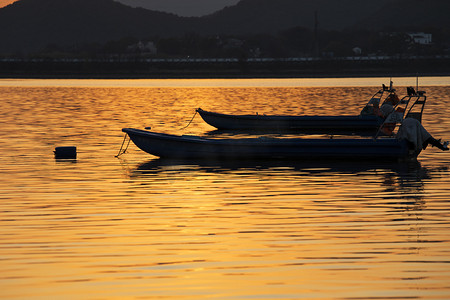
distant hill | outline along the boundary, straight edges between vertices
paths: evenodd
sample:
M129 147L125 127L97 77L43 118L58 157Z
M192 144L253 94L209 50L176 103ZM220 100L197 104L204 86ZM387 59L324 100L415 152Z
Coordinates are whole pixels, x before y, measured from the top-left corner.
M183 26L184 19L169 13L155 12L140 8L133 8L111 0L21 0L0 10L0 51L29 50L35 50L48 44L69 45L74 45L82 43L100 43L129 36L146 37L153 35L176 35Z
M389 28L394 30L399 29L410 28L415 30L428 27L441 27L450 28L450 0L313 0L241 0L237 5L226 8L210 16L205 17L211 22L208 28L222 32L236 33L273 32L296 26L312 29L314 25L314 12L318 11L319 27L326 30L363 29L381 30Z
M115 0L121 3L128 5L132 7L140 7L152 10L168 12L176 14L180 16L202 16L210 14L215 12L227 6L235 5L240 0Z
M237 5L226 8L210 16L204 17L210 20L210 28L222 32L236 33L273 32L293 27L303 27L312 29L314 26L314 12L318 12L320 28L340 30L350 26L361 20L362 16L367 16L378 10L386 4L396 0L380 0L376 1L366 0L313 0L241 0Z
M314 27L314 12L318 11L320 28L328 30L359 29L368 29L379 30L385 28L395 29L402 28L410 28L419 29L429 27L441 27L450 28L450 19L447 15L450 10L450 0L290 0L241 0L238 4L204 17L180 17L172 14L131 7L112 0L21 0L0 10L0 52L17 51L34 51L51 44L75 47L87 43L102 43L127 37L143 39L157 36L162 37L178 36L193 32L202 35L217 35L224 34L237 35L263 33L273 33L295 27L303 27L311 29Z
M378 30L388 28L395 30L400 28L402 29L423 30L428 27L441 28L446 28L450 29L450 0L399 0L386 4L373 14L362 19L353 26L353 28L364 28L374 30Z

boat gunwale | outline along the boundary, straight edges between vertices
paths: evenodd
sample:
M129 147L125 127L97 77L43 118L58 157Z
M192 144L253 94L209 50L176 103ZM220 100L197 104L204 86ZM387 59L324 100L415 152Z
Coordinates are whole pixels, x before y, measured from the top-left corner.
M399 144L404 142L393 137L380 137L376 139L372 138L363 138L356 136L353 138L338 138L334 137L322 138L285 138L267 137L263 136L254 138L219 138L219 139L188 135L179 135L160 133L132 128L125 128L121 130L128 134L134 134L143 137L150 137L165 140L194 143L210 144L223 145L238 144L243 146L248 145L254 146L258 144L262 146L275 145L309 145L313 144L317 146L340 146L347 144L358 147L371 145L378 146L385 146Z

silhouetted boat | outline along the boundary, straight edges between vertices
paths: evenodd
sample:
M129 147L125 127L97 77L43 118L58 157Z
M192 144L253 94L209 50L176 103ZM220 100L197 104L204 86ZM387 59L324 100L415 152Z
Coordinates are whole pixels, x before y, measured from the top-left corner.
M353 133L368 133L375 134L384 121L382 117L371 114L350 115L340 116L300 116L278 115L262 115L258 114L254 115L240 115L226 114L208 111L198 108L197 111L205 122L214 127L220 130L245 131L257 131L280 132L284 131L305 132L309 132L344 133L348 134ZM392 81L389 88L384 85L374 94L365 107L370 106L375 103L381 106L385 92L391 95L396 91L392 88Z
M256 131L279 132L284 131L307 132L347 133L370 132L374 134L383 122L382 118L374 115L360 116L293 116L271 115L235 115L212 112L198 108L197 111L205 122L214 127L220 130L247 131Z
M407 96L400 100L395 110L391 104L389 114L375 136L371 138L354 137L350 138L277 138L267 137L245 138L207 138L185 135L174 135L129 128L121 129L127 134L137 147L150 154L163 158L178 159L218 160L225 159L242 160L267 159L271 160L278 159L300 160L323 159L330 159L353 160L360 159L373 160L398 160L417 157L422 149L422 144L418 144L417 134L422 132L413 127L410 135L403 135L403 139L398 139L394 137L393 131L397 124L402 123L405 118L409 117L416 126L421 126L420 122L426 100L425 92L416 92L410 87ZM383 129L388 129L389 137L379 137L380 131L387 132Z
M393 138L353 138L337 139L329 138L325 139L293 138L273 138L261 137L257 138L221 139L205 138L194 136L165 134L130 128L125 128L121 131L126 133L138 148L152 155L164 158L191 159L198 159L202 160L209 159L293 159L346 159L353 160L357 159L384 160L397 160L410 157L415 157L419 154L409 149L406 141Z

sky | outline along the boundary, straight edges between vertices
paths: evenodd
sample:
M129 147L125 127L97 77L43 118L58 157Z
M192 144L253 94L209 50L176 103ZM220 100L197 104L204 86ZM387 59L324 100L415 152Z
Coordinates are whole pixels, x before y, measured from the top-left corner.
M14 0L0 0L0 8L10 4L16 1Z
M115 0L117 1L126 4L134 6L140 6L148 9L174 13L181 16L200 16L209 14L219 10L227 6L234 5L240 1L238 0ZM0 0L0 8L12 3L17 0Z

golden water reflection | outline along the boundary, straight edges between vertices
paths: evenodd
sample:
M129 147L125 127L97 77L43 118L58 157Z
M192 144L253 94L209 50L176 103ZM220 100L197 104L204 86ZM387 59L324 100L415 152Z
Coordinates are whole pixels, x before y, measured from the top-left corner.
M0 87L2 100L0 149L2 157L0 189L0 266L0 296L5 299L208 299L300 299L406 299L445 299L450 297L449 283L449 155L430 147L422 153L418 162L391 164L380 162L362 163L318 162L219 162L167 161L150 156L131 146L128 153L118 159L114 158L123 139L121 128L151 126L157 131L181 134L206 134L213 129L196 118L186 130L179 130L188 123L197 107L230 113L357 113L362 102L376 92L370 87L272 87L220 88L72 87L25 87ZM435 86L426 89L430 98L424 119L427 129L438 137L450 137L448 115L449 87ZM77 161L54 161L52 154L54 146L75 145L79 152Z

